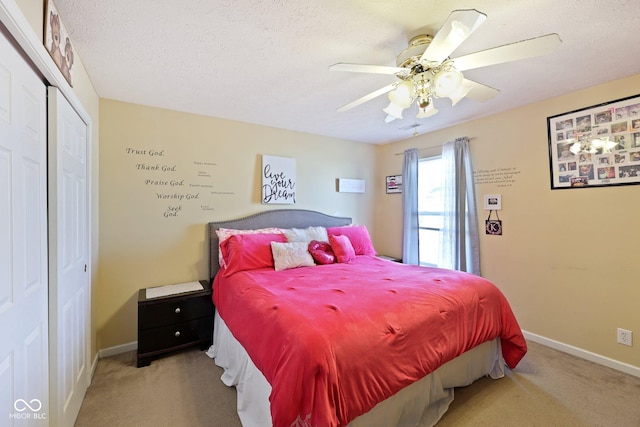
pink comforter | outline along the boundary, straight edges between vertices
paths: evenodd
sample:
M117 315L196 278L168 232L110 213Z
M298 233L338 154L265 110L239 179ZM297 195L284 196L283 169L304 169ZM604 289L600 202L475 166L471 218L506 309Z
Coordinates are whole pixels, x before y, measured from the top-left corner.
M278 271L263 269L239 272L224 279L219 273L214 281L214 301L219 314L271 385L271 412L274 426L343 426L404 387L420 379L448 361L483 342L500 337L504 359L509 367L514 368L526 352L526 342L507 301L495 285L480 277L455 271L404 265L368 256L359 256L349 264L335 264Z

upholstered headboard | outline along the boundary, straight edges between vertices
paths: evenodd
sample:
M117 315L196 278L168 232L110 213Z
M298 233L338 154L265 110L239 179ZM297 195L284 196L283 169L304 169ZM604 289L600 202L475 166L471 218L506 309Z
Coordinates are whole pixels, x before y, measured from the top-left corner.
M215 231L220 228L239 229L257 229L270 227L289 228L306 228L311 226L334 227L348 225L352 223L352 219L348 217L338 217L327 215L317 211L294 209L279 209L277 210L271 210L232 220L212 222L208 223L209 237L209 275L212 282L219 268L218 259L219 244L217 235Z

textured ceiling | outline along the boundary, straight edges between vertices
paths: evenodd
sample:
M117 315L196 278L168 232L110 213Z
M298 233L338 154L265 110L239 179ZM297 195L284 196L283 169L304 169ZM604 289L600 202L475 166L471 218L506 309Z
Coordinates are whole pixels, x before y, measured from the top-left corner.
M411 137L414 131L409 125L420 124L416 131L423 133L640 72L640 10L637 0L487 0L473 1L451 0L146 0L55 0L70 37L100 97L239 121L369 143L384 143ZM416 120L411 109L404 113L404 120L385 124L382 109L389 103L386 94L341 114L335 109L396 80L395 76L327 71L330 64L345 62L395 66L395 57L407 46L408 39L420 33L435 33L452 10L472 8L485 13L489 18L451 56L457 56L549 33L558 33L564 42L555 52L544 56L465 72L465 77L501 90L496 98L481 104L465 98L453 108L447 98L435 101L440 112L431 118ZM640 88L630 88L630 95L640 92Z

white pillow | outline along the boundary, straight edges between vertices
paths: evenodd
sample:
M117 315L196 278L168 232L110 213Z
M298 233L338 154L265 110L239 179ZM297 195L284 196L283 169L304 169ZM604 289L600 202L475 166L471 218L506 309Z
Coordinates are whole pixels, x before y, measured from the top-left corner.
M310 227L303 229L294 228L288 229L283 229L282 231L287 239L287 242L304 242L308 243L313 240L316 240L324 242L328 242L328 236L326 228L317 226L319 227Z
M307 249L308 245L306 242L295 242L291 243L271 242L271 247L274 260L274 266L276 271L279 271L294 268L308 266L316 266L313 258Z

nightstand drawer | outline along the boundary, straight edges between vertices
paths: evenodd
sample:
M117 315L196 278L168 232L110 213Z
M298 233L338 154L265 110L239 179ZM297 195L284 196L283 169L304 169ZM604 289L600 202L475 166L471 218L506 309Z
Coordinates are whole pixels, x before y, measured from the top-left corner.
M212 334L213 320L211 316L156 328L139 330L138 349L139 354L149 353L161 350L167 350L187 344L202 341L210 340Z
M140 306L138 314L139 328L142 330L166 325L170 325L186 321L203 317L211 317L213 311L211 299L211 295L207 295L173 301L161 301Z

